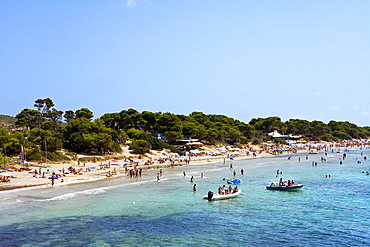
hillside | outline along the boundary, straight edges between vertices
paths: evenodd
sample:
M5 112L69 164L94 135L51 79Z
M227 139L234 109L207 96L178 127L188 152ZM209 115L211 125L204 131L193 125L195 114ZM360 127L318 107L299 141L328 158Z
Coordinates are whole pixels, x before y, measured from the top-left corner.
M16 120L18 120L14 117L5 115L0 115L0 127L7 128L8 128L13 125L14 125Z

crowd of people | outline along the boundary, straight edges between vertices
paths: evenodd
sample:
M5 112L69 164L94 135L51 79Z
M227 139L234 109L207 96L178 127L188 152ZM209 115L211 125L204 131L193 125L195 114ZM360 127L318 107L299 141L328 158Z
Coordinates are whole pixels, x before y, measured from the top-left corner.
M283 180L281 177L278 184L280 186L291 186L295 185L295 184L294 180L283 181Z
M236 193L239 189L238 190L238 186L236 186L233 188L230 184L228 188L227 189L225 185L222 185L224 186L218 188L218 194L220 195L224 195Z

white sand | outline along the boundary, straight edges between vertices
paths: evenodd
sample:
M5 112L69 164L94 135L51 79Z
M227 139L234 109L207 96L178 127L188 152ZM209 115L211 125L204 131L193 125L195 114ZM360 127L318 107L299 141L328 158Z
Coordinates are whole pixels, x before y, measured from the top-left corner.
M52 182L50 178L54 170L61 171L68 171L68 168L73 165L74 168L84 170L79 174L66 174L59 178L54 180L54 185L81 183L91 182L103 179L110 179L107 175L115 169L117 174L112 177L122 176L126 176L124 165L125 161L122 159L114 163L119 165L113 165L112 160L110 167L103 170L99 169L101 164L108 164L109 161L92 163L85 163L84 167L82 162L79 167L76 161L72 164L41 164L46 167L41 167L41 176L45 171L45 178L41 178L39 174L35 176L34 171L39 172L40 168L39 166L32 166L32 163L29 167L31 171L16 172L6 171L12 175L10 182L0 182L0 191L10 190L28 187L33 187L37 186L48 187L52 186ZM174 161L176 162L167 161L163 163L159 163L157 159L161 156L163 156L163 152L153 152L152 154L154 162L150 165L144 165L145 162L151 159L146 158L139 161L138 166L143 168L143 174L144 176L147 169L151 169L159 167L164 167L162 168L170 167L171 164L176 165L184 165L184 162ZM192 158L190 165L192 164L221 162L224 160L231 161L223 156L216 156L212 157L206 156L208 157L202 157ZM240 159L255 158L252 154L248 155L244 155L233 157L236 160ZM260 153L255 157L261 157L272 156L267 149L266 151ZM96 167L90 171L85 170L90 167ZM299 150L303 152L307 152L307 150ZM129 167L128 169L133 169L133 167Z

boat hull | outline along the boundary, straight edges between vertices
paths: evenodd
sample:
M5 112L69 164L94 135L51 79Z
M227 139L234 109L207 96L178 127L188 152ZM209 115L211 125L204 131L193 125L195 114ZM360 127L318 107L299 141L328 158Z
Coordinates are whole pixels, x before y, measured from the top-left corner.
M237 192L231 194L221 195L217 194L213 194L213 196L210 200L208 197L208 195L206 195L202 198L205 199L212 201L217 200L222 200L234 198L240 195L242 191L241 190L240 188Z
M303 184L297 184L299 185L289 186L266 186L266 189L271 190L289 191L300 190L303 186Z

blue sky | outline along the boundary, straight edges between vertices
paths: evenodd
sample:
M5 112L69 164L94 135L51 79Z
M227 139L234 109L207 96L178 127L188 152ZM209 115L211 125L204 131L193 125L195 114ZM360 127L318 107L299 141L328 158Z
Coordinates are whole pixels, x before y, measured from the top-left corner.
M222 114L246 122L258 117L279 116L284 121L294 118L309 120L319 120L327 123L331 120L352 122L360 126L370 126L370 1L322 1L270 0L258 1L238 0L224 1L204 0L200 1L168 0L66 0L62 1L38 0L0 1L0 67L1 99L0 114L14 116L25 108L33 108L34 101L39 98L51 98L58 110L75 110L85 107L93 111L95 117L131 108L141 111L168 112L187 115L194 111L199 111L209 114Z

